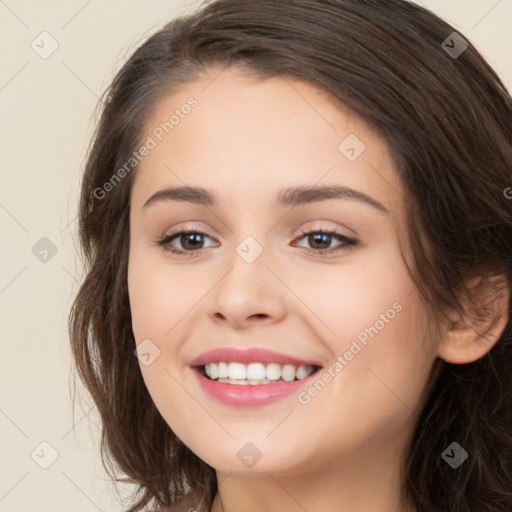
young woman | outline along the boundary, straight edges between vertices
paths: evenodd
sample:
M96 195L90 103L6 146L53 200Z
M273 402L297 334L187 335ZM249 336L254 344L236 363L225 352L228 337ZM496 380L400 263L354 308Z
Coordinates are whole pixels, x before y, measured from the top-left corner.
M264 511L495 512L512 510L512 339L510 292L512 277L512 100L500 79L466 38L426 9L402 0L216 0L189 16L174 20L150 38L131 56L110 85L83 176L79 216L80 236L87 272L70 315L70 335L76 366L102 417L102 454L113 477L138 485L130 510Z

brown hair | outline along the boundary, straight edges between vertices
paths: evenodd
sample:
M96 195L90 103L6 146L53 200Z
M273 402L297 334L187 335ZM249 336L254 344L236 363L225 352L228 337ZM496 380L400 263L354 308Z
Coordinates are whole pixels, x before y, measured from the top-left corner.
M101 200L96 193L139 146L149 113L160 99L214 66L240 66L261 79L282 75L310 82L376 129L388 144L406 194L407 225L412 257L410 272L437 322L448 305L470 315L492 318L492 304L474 304L476 313L463 301L466 279L476 276L505 276L503 287L510 289L512 281L512 202L504 191L512 185L512 99L497 75L472 45L456 58L441 44L455 29L424 8L402 0L216 0L187 16L172 20L137 49L120 70L106 92L101 117L89 151L82 182L79 212L79 237L87 273L73 305L69 321L71 344L78 375L92 396L102 420L101 454L105 469L118 481L135 482L138 491L129 512L138 511L151 504L158 509L171 506L184 496L192 496L209 508L218 489L214 470L183 445L159 414L144 384L134 349L127 285L130 192L136 168ZM512 328L509 302L508 322L497 343L485 356L469 364L452 364L436 359L428 395L405 460L404 499L420 512L512 511ZM460 468L452 469L440 455L455 440L470 454ZM128 478L118 478L108 470L120 469ZM504 289L494 286L491 299Z

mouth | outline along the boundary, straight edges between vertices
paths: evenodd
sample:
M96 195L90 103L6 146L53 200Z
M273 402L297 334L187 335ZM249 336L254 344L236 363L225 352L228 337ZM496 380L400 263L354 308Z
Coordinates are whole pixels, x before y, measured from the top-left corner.
M202 377L215 382L223 384L254 386L281 383L289 383L303 380L319 371L321 367L317 365L301 365L255 362L248 364L240 362L217 361L196 367Z
M316 361L306 360L262 348L248 348L222 347L207 352L194 359L190 364L200 387L208 396L216 401L229 406L240 407L249 407L262 406L297 393L314 379L315 374L323 367Z

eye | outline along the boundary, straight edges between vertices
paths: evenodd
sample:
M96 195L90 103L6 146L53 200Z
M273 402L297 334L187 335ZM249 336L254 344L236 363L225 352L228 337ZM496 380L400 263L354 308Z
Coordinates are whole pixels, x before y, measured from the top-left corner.
M307 241L313 248L308 250L320 254L325 254L342 251L354 246L357 245L358 241L335 231L331 231L322 229L316 229L318 230L304 231L301 230L302 235L295 240L300 240L307 237ZM333 240L338 240L342 245L334 248L330 247Z
M183 254L187 252L197 252L197 249L202 249L201 244L205 242L201 240L204 237L210 238L207 234L197 230L189 231L181 229L161 237L157 242L157 245L162 246L164 250L176 254ZM171 244L175 238L181 243L183 242L182 249L175 249Z
M307 241L312 247L307 250L318 255L342 251L357 245L358 241L335 231L331 231L322 229L307 231L301 231L301 236L296 238L294 241L303 239L307 237ZM198 252L203 249L204 237L212 239L206 233L196 230L187 230L182 228L159 238L156 243L159 246L163 247L164 250L174 254L181 254ZM182 249L173 247L172 243L177 240L180 244ZM330 247L333 240L339 241L338 247Z

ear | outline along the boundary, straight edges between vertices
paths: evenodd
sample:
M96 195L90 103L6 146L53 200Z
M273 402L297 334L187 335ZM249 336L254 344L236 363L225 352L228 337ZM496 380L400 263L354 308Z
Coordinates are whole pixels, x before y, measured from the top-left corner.
M504 275L491 277L483 278L481 276L468 280L461 301L464 307L464 312L462 316L454 310L450 311L447 327L440 341L438 349L438 356L446 362L456 364L462 364L474 362L490 351L500 338L509 320L509 310L510 288Z

